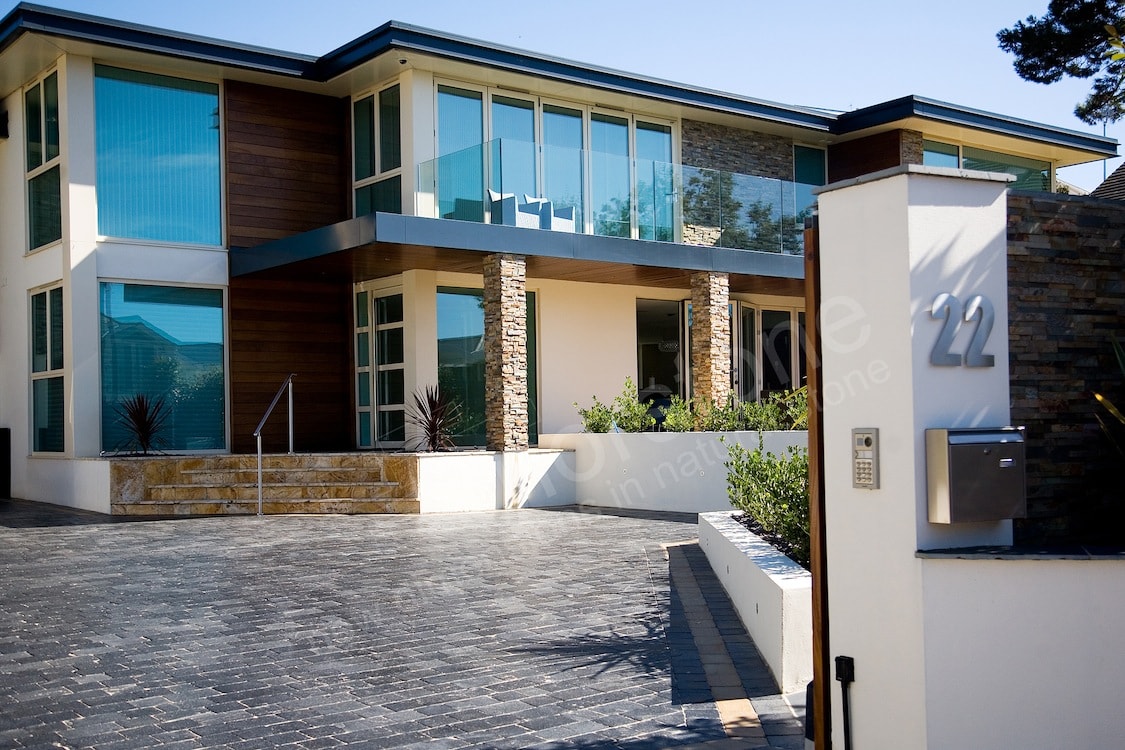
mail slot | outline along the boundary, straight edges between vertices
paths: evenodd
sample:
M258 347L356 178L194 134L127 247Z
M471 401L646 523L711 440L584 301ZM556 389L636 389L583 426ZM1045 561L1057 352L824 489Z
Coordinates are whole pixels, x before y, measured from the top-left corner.
M1024 435L1018 428L926 429L929 522L936 523L984 522L1026 517L1025 454Z

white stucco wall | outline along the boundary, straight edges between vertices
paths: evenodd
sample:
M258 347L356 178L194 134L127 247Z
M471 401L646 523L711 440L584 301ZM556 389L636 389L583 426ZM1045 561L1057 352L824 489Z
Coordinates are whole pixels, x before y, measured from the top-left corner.
M565 433L540 435L540 447L572 449L575 453L575 496L579 504L603 507L698 513L730 509L725 465L730 444L737 443L750 450L758 448L759 432L693 433ZM790 446L807 447L807 433L803 431L764 433L765 451L782 456Z
M928 523L923 430L932 427L1000 426L1008 424L1006 252L1006 183L982 174L910 167L829 189L820 195L824 420L827 547L831 654L854 657L856 680L851 689L853 745L871 750L926 747L927 692L921 564L914 556L918 548L1011 543L1010 522L943 526ZM995 329L985 348L1001 366L989 368L933 367L928 360L942 325L928 312L935 296L944 291L966 300L977 293L991 299L996 313ZM881 488L875 490L853 489L851 431L858 426L880 429ZM839 682L833 682L833 744L843 745ZM972 326L963 325L953 349L964 352Z
M926 747L934 749L987 748L1019 748L1023 750L1121 747L1125 733L1125 712L1121 711L1125 669L1125 560L1063 559L1017 559L922 559L921 564L923 584L927 706ZM887 721L886 715L864 721Z
M574 504L574 453L565 451L533 449L527 452L505 453L478 451L427 454L419 455L418 474L418 496L422 513L493 510L510 508L562 506Z

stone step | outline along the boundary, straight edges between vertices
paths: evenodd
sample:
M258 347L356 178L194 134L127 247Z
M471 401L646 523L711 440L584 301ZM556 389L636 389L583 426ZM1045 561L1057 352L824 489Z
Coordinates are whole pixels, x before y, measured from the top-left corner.
M263 482L262 489L263 496L283 500L312 500L330 498L369 499L381 499L394 498L400 495L400 485L395 482L346 483L330 482L269 483ZM220 483L198 483L153 485L147 489L146 500L158 502L181 501L224 501L257 500L258 486L255 482Z
M372 484L383 482L383 473L381 467L351 467L326 466L322 467L263 467L262 480L264 484L331 483L351 484L355 483ZM224 469L209 467L203 468L180 470L179 474L186 484L214 485L222 484L257 483L257 467Z
M266 514L414 514L420 513L420 504L417 499L403 498L377 499L329 498L304 500L272 498L263 498L262 511ZM252 501L144 501L136 503L113 503L110 509L114 515L137 517L173 517L227 515L254 515L259 511L256 498Z

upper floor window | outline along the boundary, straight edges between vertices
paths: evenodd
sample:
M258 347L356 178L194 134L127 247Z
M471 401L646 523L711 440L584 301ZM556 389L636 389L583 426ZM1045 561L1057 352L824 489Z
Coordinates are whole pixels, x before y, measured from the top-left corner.
M61 205L59 104L57 72L53 72L26 89L24 93L26 162L26 171L28 198L29 249L33 250L61 239L62 234Z
M161 242L222 245L222 227L218 85L99 65L95 67L96 173L99 234L111 237Z
M353 104L353 126L355 198L355 215L359 216L376 211L401 213L401 137L400 90L397 84L357 100Z
M437 87L437 159L419 168L423 192L432 191L436 198L436 216L518 226L666 241L674 241L675 187L672 125L618 112L608 113L587 106L554 104L537 98L444 84Z
M990 151L969 146L960 146L926 139L923 143L923 165L962 168L980 171L1010 174L1016 177L1016 181L1010 184L1011 189L1037 191L1051 191L1051 164L1047 161Z

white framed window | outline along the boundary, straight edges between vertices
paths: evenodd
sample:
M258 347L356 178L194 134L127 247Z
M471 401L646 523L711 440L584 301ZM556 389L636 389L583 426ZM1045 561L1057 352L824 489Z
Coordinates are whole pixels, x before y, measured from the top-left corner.
M51 71L24 89L25 138L28 232L28 250L32 251L62 240L60 114L58 71Z
M352 104L353 142L353 207L355 216L361 216L376 211L402 213L402 170L400 86L397 82L354 98Z
M99 235L119 239L215 247L223 244L220 84L96 64L94 84L96 185Z
M63 289L60 285L32 292L29 299L32 424L31 446L34 453L60 453L65 451L64 327L63 306Z
M401 288L368 289L357 287L354 296L356 388L355 393L357 446L361 448L399 448L405 444L405 342L404 299Z
M437 194L436 215L445 218L674 242L676 231L676 170L678 122L640 114L535 96L528 93L451 81L438 81L435 90L437 160L422 168L423 181Z

